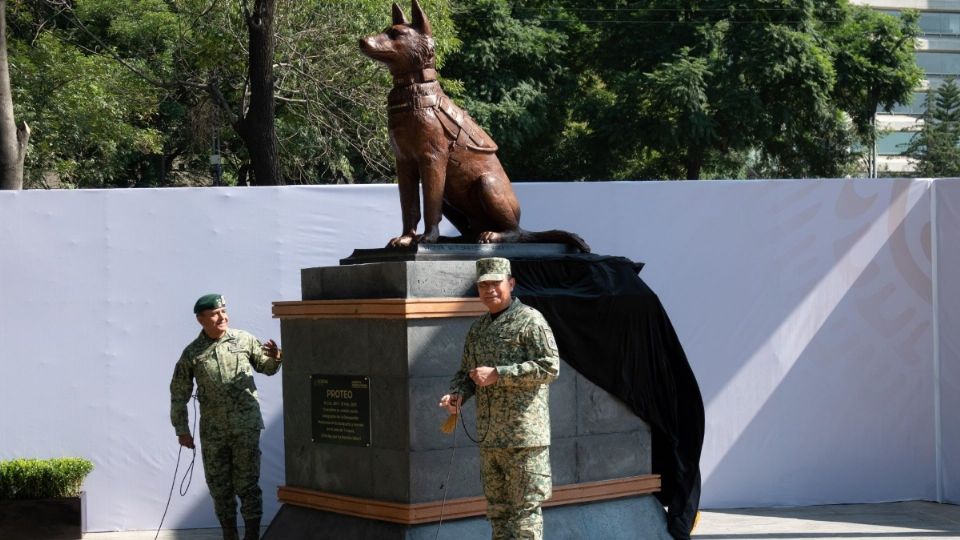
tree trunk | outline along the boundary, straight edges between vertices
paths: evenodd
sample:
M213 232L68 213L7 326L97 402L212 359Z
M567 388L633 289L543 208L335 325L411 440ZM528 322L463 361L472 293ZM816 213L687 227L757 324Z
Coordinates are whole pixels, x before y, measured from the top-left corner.
M0 0L0 190L20 190L23 186L23 175L25 154L30 132L29 128L24 122L18 127L15 122L8 64L6 21L6 0Z
M698 148L690 147L687 148L687 152L685 160L686 178L688 180L699 180L703 163L703 152Z
M276 0L255 0L253 10L247 16L247 24L249 35L249 57L250 101L248 110L240 125L240 134L244 141L248 150L253 171L253 185L282 185L279 163L278 142L275 129L275 111L273 65L274 51L274 17L276 6Z

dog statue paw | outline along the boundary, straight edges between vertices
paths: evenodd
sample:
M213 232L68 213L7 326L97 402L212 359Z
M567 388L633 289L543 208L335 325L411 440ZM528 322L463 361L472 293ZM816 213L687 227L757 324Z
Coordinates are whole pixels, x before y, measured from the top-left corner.
M402 235L392 239L388 242L387 247L396 248L403 247L407 247L416 243L416 235Z

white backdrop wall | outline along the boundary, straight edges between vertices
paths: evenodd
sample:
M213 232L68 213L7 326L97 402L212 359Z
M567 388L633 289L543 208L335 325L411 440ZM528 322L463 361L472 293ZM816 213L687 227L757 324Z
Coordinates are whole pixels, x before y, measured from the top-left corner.
M960 182L920 180L789 181L516 184L527 229L564 228L580 233L598 253L623 255L648 264L640 275L657 291L670 314L699 381L708 415L702 462L704 508L929 499L960 501L960 431L947 413L960 406L960 338L946 335L960 323L960 290L947 277L960 271L960 256L952 249L960 238ZM169 379L181 349L200 331L190 310L197 295L215 291L227 295L232 326L247 329L263 339L279 337L278 323L270 317L271 301L299 299L299 268L335 264L355 248L379 247L400 230L396 186L312 187L0 192L0 338L6 356L1 384L0 458L76 455L90 457L97 467L86 482L89 531L156 528L170 487L178 449L169 420ZM276 512L275 488L283 483L281 376L257 378L265 418L263 472L266 520ZM188 496L175 496L164 528L214 527L215 522L199 459ZM938 409L948 421L937 424Z
M936 242L937 279L935 285L937 304L937 323L938 335L934 369L942 383L938 389L939 407L936 412L940 429L939 438L942 442L939 448L938 463L942 464L938 476L941 480L940 489L943 499L953 503L960 503L960 424L957 420L957 414L960 409L960 331L960 278L960 199L960 180L942 180L934 183L935 213L937 225Z

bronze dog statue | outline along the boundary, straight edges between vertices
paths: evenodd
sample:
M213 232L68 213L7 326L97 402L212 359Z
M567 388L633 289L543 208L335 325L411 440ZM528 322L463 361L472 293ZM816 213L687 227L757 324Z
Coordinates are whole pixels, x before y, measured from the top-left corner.
M563 243L588 253L590 247L576 234L558 230L536 232L520 229L520 207L509 179L496 155L497 145L469 115L449 99L436 80L434 45L430 23L417 1L412 0L412 22L407 22L399 5L393 3L392 24L381 33L360 40L360 50L367 56L386 65L393 78L394 86L388 97L388 125L391 144L395 154L403 225L402 234L389 242L388 247L408 246L415 243L435 243L442 240L485 243L528 242L546 242ZM462 236L455 239L441 239L438 229L442 214L453 224ZM418 236L417 230L420 220L420 188L422 184L424 232Z

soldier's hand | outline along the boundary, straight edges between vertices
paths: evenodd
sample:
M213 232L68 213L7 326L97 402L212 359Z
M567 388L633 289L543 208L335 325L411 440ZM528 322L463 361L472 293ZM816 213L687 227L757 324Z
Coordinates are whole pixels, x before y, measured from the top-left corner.
M183 434L178 436L179 443L180 445L190 449L195 449L194 441L192 436L188 434Z
M262 347L267 356L274 359L278 362L281 362L282 352L277 345L272 339L270 339L263 343Z
M473 369L469 372L469 376L477 386L483 387L491 385L496 383L499 377L499 375L495 367L480 367Z
M461 396L458 394L447 394L442 397L440 401L439 406L445 408L449 414L456 414L458 407L461 403Z

